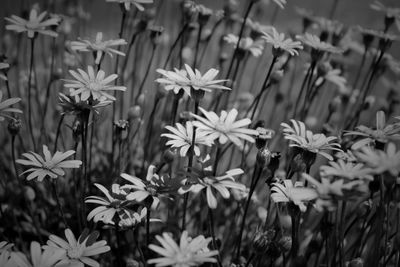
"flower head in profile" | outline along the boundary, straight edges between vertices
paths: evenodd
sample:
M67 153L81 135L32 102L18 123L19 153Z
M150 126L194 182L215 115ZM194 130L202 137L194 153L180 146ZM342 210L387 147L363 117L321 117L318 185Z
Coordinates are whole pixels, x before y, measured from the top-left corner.
M400 30L400 8L397 7L385 6L382 2L378 1L373 1L375 2L370 5L371 9L384 13L386 17L390 19L394 19Z
M120 215L125 213L129 213L129 207L130 202L126 198L127 193L119 187L121 186L117 184L112 184L111 192L104 187L100 184L95 183L95 186L103 193L105 197L95 196L90 196L86 198L85 203L89 203L99 205L95 208L88 214L87 219L88 221L92 220L96 223L100 221L104 223L113 225L114 223L113 219L117 213Z
M176 127L168 126L164 127L171 133L164 133L160 136L168 138L166 145L178 149L181 157L185 157L190 149L192 145L193 132L194 130L193 123L187 120L185 126L179 123L176 123ZM193 151L196 156L200 156L200 149L199 145L212 146L213 140L209 138L207 133L200 131L196 131L195 140Z
M261 55L264 48L264 45L262 40L253 40L252 38L248 37L242 37L239 44L239 49L240 49L246 53L250 53L251 55L255 57L259 57ZM239 37L233 34L229 34L224 37L224 42L225 40L228 44L232 44L235 48L236 47L239 40Z
M148 264L155 264L156 267L169 266L177 266L181 267L198 266L208 262L213 263L218 261L213 257L219 254L217 250L210 251L207 245L211 242L212 238L206 238L202 235L192 238L189 237L187 231L183 231L178 245L168 233L163 233L162 236L157 235L156 238L161 245L161 246L150 244L149 248L163 257L148 260Z
M159 84L164 84L166 90L174 90L174 93L178 93L181 88L189 95L191 95L191 90L197 91L199 90L207 92L211 92L216 89L223 90L232 90L227 87L219 84L227 80L219 80L215 79L219 72L218 70L212 68L203 75L198 69L193 70L189 65L185 64L185 70L181 70L175 69L175 72L170 71L166 71L161 69L157 69L157 72L165 76L156 80Z
M396 151L396 145L393 143L388 143L385 151L370 148L372 147L365 146L360 149L360 151L355 152L356 157L362 162L366 164L368 167L372 168L374 173L379 174L387 172L394 176L398 176L400 172L400 151Z
M98 99L90 101L88 100L81 100L81 96L80 95L68 96L62 93L59 93L59 104L62 108L61 114L65 114L76 115L82 114L88 111L92 111L96 113L97 114L99 113L98 109L106 106L112 104L112 101L103 99ZM72 92L74 91L73 89Z
M122 45L126 45L128 43L124 39L108 40L103 40L103 33L98 31L96 38L94 42L87 40L80 39L77 41L71 41L71 49L76 51L83 52L91 52L95 54L95 64L100 64L104 54L108 54L111 58L114 54L122 56L126 54L112 47L118 47Z
M198 128L198 132L206 133L208 137L212 140L218 139L220 144L224 144L230 141L240 148L243 148L243 140L253 143L255 140L253 136L257 136L259 134L257 130L249 129L246 127L251 124L251 120L247 118L238 120L236 120L239 112L235 109L231 109L229 112L225 111L221 111L221 115L219 116L214 112L211 111L209 112L202 108L199 108L201 112L205 117L200 116L195 114L191 114L197 121L193 121L193 125Z
M122 229L131 229L137 227L137 226L143 224L146 220L148 210L145 206L138 211L137 212L133 211L128 212L121 215L120 216L119 227ZM152 218L150 218L150 222L161 222L161 220Z
M40 183L47 176L54 179L65 175L64 169L71 168L79 168L83 161L77 160L65 160L69 157L76 153L72 150L64 152L58 151L52 156L47 146L43 144L43 153L44 157L32 151L21 155L28 159L20 159L16 160L17 163L25 166L29 166L30 168L22 173L21 175L28 173L30 174L25 179L30 180L37 178Z
M305 203L315 199L318 195L314 189L305 187L302 182L296 182L294 185L290 178L281 182L277 182L272 184L271 192L271 198L275 203L288 202L292 203L297 206L302 212L306 211L306 207Z
M109 76L105 77L105 72L102 70L95 72L92 66L88 66L88 71L87 73L81 69L78 69L78 72L71 70L69 71L71 75L76 79L74 80L66 80L64 86L69 89L72 89L71 96L80 95L80 100L85 101L92 97L93 100L117 100L108 92L116 90L125 91L127 87L121 86L110 85L118 76L117 74L113 74Z
M13 15L9 18L5 18L10 24L6 25L6 29L14 31L18 33L27 32L28 38L34 38L38 34L48 35L53 37L57 37L58 35L57 33L46 28L50 26L55 26L59 24L59 18L54 17L49 19L45 19L48 12L43 12L39 14L36 9L31 9L28 20L22 18L17 16Z
M109 251L110 248L105 240L95 242L99 235L97 231L90 233L86 230L76 239L73 233L70 229L66 229L65 234L66 240L55 235L50 235L46 245L43 247L45 251L61 254L60 260L56 266L75 266L84 267L85 264L92 267L96 267L100 266L98 262L92 259L91 257L97 255L102 254Z
M320 171L322 176L330 176L342 178L349 180L359 179L364 180L368 180L373 181L372 170L373 169L366 167L363 163L346 162L342 159L338 159L337 161L330 161L328 165L324 165L320 167Z
M121 190L122 189L127 191L127 200L139 202L148 201L147 203L152 209L156 209L160 201L159 197L165 192L169 190L168 185L163 176L160 176L155 172L156 168L154 165L150 165L147 172L146 179L144 180L134 176L124 173L121 174L121 177L131 183L121 186Z
M305 33L304 35L297 35L296 38L301 41L304 45L310 48L311 48L311 55L313 60L317 60L321 58L325 53L334 54L339 54L343 53L343 50L337 47L336 47L329 43L319 40L321 39L317 36L309 33Z
M5 113L21 113L23 112L19 109L11 107L13 105L21 101L21 98L10 98L3 101L2 102L3 94L0 90L0 122L4 121L6 117L7 118L14 119L9 115Z
M262 37L265 41L273 46L273 53L275 56L279 56L286 52L290 54L292 56L299 55L298 50L304 49L300 41L294 41L290 38L285 39L285 34L283 33L278 33L278 31L274 28L272 28L271 33L265 32L263 32L263 36Z
M22 253L19 252L11 254L11 257L17 265L19 267L52 267L63 257L64 253L63 251L42 250L41 246L38 242L32 241L30 247L30 260Z
M123 4L126 10L129 11L131 7L131 5L133 5L140 11L144 11L145 9L143 5L144 4L151 4L155 1L153 0L106 0L106 2L115 2Z
M347 82L346 78L342 75L342 70L338 69L334 69L330 63L329 62L325 62L321 64L319 64L319 65L317 70L316 70L318 77L314 84L317 86L322 86L323 83L328 82L337 86L338 87L340 92L345 92L347 89Z
M352 149L355 150L360 148L366 145L375 144L375 142L386 143L393 140L400 140L400 121L392 124L387 124L385 114L383 111L378 111L376 114L376 128L372 129L366 126L361 125L356 127L356 131L349 131L344 134L347 135L352 135L362 137L361 139L356 142L352 145Z
M307 130L305 125L303 122L294 120L291 120L293 128L289 125L285 123L280 123L283 128L284 139L291 141L289 147L298 147L304 150L308 151L312 153L319 154L329 160L333 160L333 157L326 152L333 151L337 151L341 153L340 144L333 141L337 141L337 137L333 136L328 137L321 133L319 134L314 134L309 130Z
M229 189L235 189L241 191L246 191L246 186L240 183L236 182L234 176L242 175L244 172L242 169L238 168L236 169L228 170L224 175L218 176L213 176L210 172L209 175L204 176L200 176L194 171L195 176L190 173L187 174L192 176L191 178L182 180L182 187L177 191L181 194L184 194L188 192L198 193L203 190L206 190L206 194L208 206L212 209L215 209L217 206L217 200L215 196L214 192L218 192L224 199L229 199L230 195Z

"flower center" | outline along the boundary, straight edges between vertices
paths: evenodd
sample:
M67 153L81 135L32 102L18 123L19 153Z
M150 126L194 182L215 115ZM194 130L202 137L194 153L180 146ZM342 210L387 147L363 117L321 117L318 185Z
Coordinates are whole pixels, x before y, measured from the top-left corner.
M27 25L26 23L26 28L30 30L36 30L39 26L39 22L37 21L28 21Z
M42 163L44 169L48 169L49 170L53 169L54 165L51 161L50 162L46 162Z
M67 251L67 256L72 259L78 259L82 256L82 252L79 248L75 247L76 248L72 248L68 250Z
M229 130L226 124L220 121L219 121L214 125L216 126L214 126L216 130L220 132L225 133L229 132Z
M99 91L101 90L101 86L95 79L94 81L90 81L88 84L88 89L92 91Z

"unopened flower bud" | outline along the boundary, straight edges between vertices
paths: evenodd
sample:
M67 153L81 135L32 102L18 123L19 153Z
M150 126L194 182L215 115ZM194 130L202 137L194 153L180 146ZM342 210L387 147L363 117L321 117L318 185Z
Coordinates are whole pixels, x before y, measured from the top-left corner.
M134 120L138 118L140 118L141 114L141 107L137 105L130 107L128 111L128 120Z
M348 265L350 267L363 267L364 264L362 263L364 262L362 258L357 258L352 260L351 260Z
M142 94L137 98L137 105L140 105L138 106L143 107L144 105L145 100L145 96L146 95Z
M202 5L198 5L197 9L199 13L198 14L198 23L202 26L206 25L210 18L212 14L212 10Z
M290 236L282 236L278 243L279 245L279 246L283 252L286 252L290 250L292 246L292 240Z
M277 70L273 72L272 73L270 77L270 80L271 84L278 84L282 79L284 75L284 71L282 70Z
M83 130L83 129L82 125L81 120L78 119L74 121L72 128L72 133L74 141L75 142L79 142L81 134L82 134Z
M271 159L271 153L268 148L264 148L259 150L256 157L257 163L259 166L263 167L269 164Z
M256 138L255 139L255 144L256 148L260 150L266 146L268 141L269 140L273 137L274 133L274 131L261 127L256 128L256 130L257 132L258 130L258 134Z
M169 163L173 162L173 161L175 157L176 153L175 153L170 149L166 149L168 150L165 150L163 154L163 158L164 162Z
M154 45L158 44L160 41L162 34L164 31L164 27L160 26L153 26L149 28L150 32L150 39L153 44Z
M186 0L182 2L182 6L184 18L184 20L189 22L194 20L196 18L198 11L196 4L194 1Z
M31 188L33 187L27 186L25 186L24 189L24 194L27 199L27 200L32 201L35 199L36 195L35 196L35 191Z
M253 242L253 247L256 253L261 254L265 253L269 247L275 235L275 230L271 229L264 232L258 231L256 233Z
M19 132L22 126L21 120L19 119L11 119L8 125L8 129L9 133L13 136L16 136Z

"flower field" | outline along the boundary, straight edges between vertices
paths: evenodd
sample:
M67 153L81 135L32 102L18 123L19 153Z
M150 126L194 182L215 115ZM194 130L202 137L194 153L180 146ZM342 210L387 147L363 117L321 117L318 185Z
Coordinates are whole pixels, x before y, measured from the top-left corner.
M400 59L400 5L397 1L291 0L222 0L218 1L164 0L59 0L15 1L5 0L0 15L0 267L108 267L188 267L197 266L242 267L294 266L355 267L400 266Z

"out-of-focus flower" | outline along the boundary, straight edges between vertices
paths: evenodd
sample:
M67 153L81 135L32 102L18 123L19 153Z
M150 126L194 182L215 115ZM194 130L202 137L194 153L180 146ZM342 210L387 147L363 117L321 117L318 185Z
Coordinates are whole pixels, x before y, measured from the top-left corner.
M163 257L148 260L148 264L155 264L156 267L169 266L178 266L182 267L197 266L207 262L214 263L218 261L213 256L219 255L217 250L210 251L207 245L211 242L212 238L206 238L202 235L192 238L188 237L187 231L183 231L178 245L167 232L161 236L157 235L156 238L162 246L158 246L153 244L149 244L149 248Z
M343 50L328 43L320 40L321 39L317 36L309 33L305 33L304 35L297 35L296 38L301 41L304 45L311 48L311 56L313 60L318 60L326 53L335 54L339 54L343 53Z
M22 18L17 16L13 15L9 18L5 18L10 24L6 25L6 29L14 31L18 33L27 32L28 38L34 38L36 33L47 35L54 37L58 37L58 33L48 29L45 27L58 25L59 21L59 18L52 18L44 20L48 12L43 12L38 15L38 11L35 9L31 9L28 20Z
M123 39L109 40L103 41L103 33L98 31L96 38L94 42L87 40L79 39L79 41L73 41L69 44L71 44L71 49L76 51L83 52L91 52L95 53L95 64L99 65L101 61L104 54L105 53L111 57L115 54L122 56L126 54L112 47L117 47L122 45L126 45L128 43Z
M78 72L71 70L68 72L77 80L65 80L66 84L63 85L67 88L72 89L70 95L73 96L80 94L81 101L86 101L91 97L95 100L99 99L100 100L117 100L112 95L106 92L116 90L125 91L127 87L121 86L110 85L118 76L117 74L113 74L109 76L105 77L105 72L102 70L95 72L92 66L88 66L88 73L78 68Z
M258 131L245 127L251 124L251 120L247 118L235 121L239 112L235 109L231 109L229 112L225 111L221 111L221 115L219 116L214 112L211 111L209 112L202 108L199 108L201 112L205 117L205 118L195 114L190 114L198 121L193 121L193 124L198 130L200 132L206 133L208 137L212 140L218 139L220 144L225 144L228 140L232 142L240 148L243 148L243 143L241 139L243 139L249 142L254 143L255 139L252 137L258 135Z
M120 219L119 224L120 228L125 229L131 229L141 224L146 220L147 214L148 211L146 207L143 207L140 211L136 212L131 211L127 213L120 215ZM161 222L161 220L157 219L150 218L150 222Z
M124 190L128 190L126 199L133 200L138 202L142 202L148 199L150 200L151 208L156 209L160 201L159 196L161 196L168 188L163 176L159 176L155 171L156 167L154 165L150 165L147 172L146 179L144 180L130 175L125 173L121 174L122 178L130 182L132 184L125 184L120 188Z
M0 252L0 266L5 267L17 267L17 265L13 258L11 256L12 253L9 251L5 250L5 251Z
M334 69L329 62L325 62L321 64L319 64L319 65L317 70L316 70L318 77L315 83L316 86L320 86L325 82L329 82L337 86L338 87L340 92L344 92L347 88L347 81L345 77L341 75L342 70L338 69Z
M286 52L293 56L298 55L298 50L303 49L302 43L298 41L294 41L290 38L285 39L285 34L283 33L278 33L278 31L274 28L273 27L271 33L263 32L263 36L262 37L265 41L273 46L273 53L275 56L279 56L283 54L283 52Z
M62 169L69 168L79 168L83 161L77 160L65 160L76 152L71 150L64 152L58 151L52 156L47 146L43 144L43 150L44 158L40 155L36 153L31 151L27 153L21 155L29 160L21 159L16 160L16 163L31 167L20 175L31 173L25 179L30 180L37 178L40 183L47 176L54 179L65 175L65 171Z
M131 6L132 5L133 5L140 11L144 11L145 9L143 5L144 4L151 4L155 1L153 0L106 0L106 2L115 2L119 3L124 4L125 9L129 11Z
M14 245L13 243L9 243L5 241L1 241L0 244L0 253L5 252L3 251L7 251L13 247Z
M192 145L193 131L194 131L193 122L187 121L184 127L181 123L176 123L176 127L168 126L164 127L171 133L164 133L160 135L169 139L166 144L168 146L179 149L179 153L181 157L185 157ZM200 156L200 148L198 145L212 146L213 142L213 139L209 137L207 132L200 131L196 131L195 140L193 151L196 156Z
M84 113L87 111L92 111L98 114L98 109L102 107L104 107L111 104L113 102L109 100L99 99L98 99L91 101L87 101L89 100L82 101L80 95L68 96L64 95L66 94L59 93L59 104L62 108L62 114L67 114L76 115Z
M392 140L400 140L400 122L395 123L391 124L386 124L386 119L384 111L378 111L376 115L376 129L372 129L368 127L361 125L356 127L356 131L347 131L344 135L353 135L363 137L363 138L356 142L352 145L352 149L355 150L375 142L379 142L384 144Z
M108 252L110 248L104 240L95 242L99 234L98 232L94 232L90 234L87 232L83 232L77 240L73 233L70 229L66 229L65 234L66 240L63 239L55 235L50 235L46 245L43 247L45 251L61 254L60 260L56 266L69 266L84 267L85 264L92 267L96 267L100 266L99 263L91 258L90 257Z
M374 173L380 174L386 172L390 173L394 176L398 176L400 172L400 151L396 151L396 147L394 143L388 143L385 151L379 150L375 150L367 146L362 147L360 151L355 152L356 157L361 161L365 163L365 164L373 169Z
M0 122L4 121L6 117L7 118L13 119L12 117L4 113L22 113L22 111L20 109L9 107L21 101L21 98L10 98L3 101L2 102L3 94L0 90Z
M239 49L240 49L246 53L247 52L251 54L251 55L255 57L259 57L261 55L264 48L264 44L262 40L253 40L252 38L248 37L242 37L239 44ZM228 44L232 44L235 48L236 47L239 40L239 37L233 34L229 34L224 37L224 42L225 40Z
M95 185L106 197L92 196L86 197L85 203L89 203L99 205L99 206L95 208L88 214L87 219L88 221L93 220L96 224L99 220L106 224L114 224L113 219L117 212L120 215L125 213L128 214L129 212L129 208L128 206L130 203L126 198L127 193L123 190L121 190L120 185L113 183L111 193L105 187L100 184L95 183Z
M384 4L379 1L373 1L375 2L370 5L371 9L381 12L385 14L385 19L388 20L392 20L392 22L395 22L398 29L400 30L400 8L396 7L385 6ZM385 21L385 23L391 23L389 22Z
M334 142L338 138L334 136L327 137L323 134L314 134L309 130L307 130L305 125L303 122L294 120L292 119L293 128L285 123L281 123L281 125L284 129L283 128L284 139L291 141L289 147L298 147L304 150L323 156L329 160L333 160L333 157L326 151L343 151L339 148L341 147L339 143Z
M6 62L0 62L0 79L6 81L7 81L7 77L6 74L8 70L10 67L10 65Z
M273 3L275 3L277 5L282 9L284 9L285 5L287 4L287 0L272 0ZM269 4L271 1L271 0L263 0L264 3Z
M193 70L189 65L185 64L185 70L179 70L175 69L175 72L159 69L156 71L164 76L164 78L160 78L155 81L159 83L165 85L166 90L174 90L175 93L178 93L181 88L189 95L191 95L191 89L196 91L200 90L208 92L211 92L216 89L225 90L232 90L225 86L218 84L227 81L225 80L215 80L215 77L218 75L219 71L212 68L203 75L198 69Z
M14 260L18 267L53 267L63 256L64 252L60 250L56 251L46 250L42 251L41 245L37 242L33 241L30 246L30 260L22 253L19 252L11 254L11 258Z
M234 176L240 175L244 173L243 170L238 168L226 171L225 175L212 177L214 176L199 177L196 179L190 179L190 183L187 183L188 179L185 179L181 182L183 183L182 187L177 191L181 194L184 194L190 191L197 194L204 189L206 190L206 194L208 206L214 210L217 206L217 200L215 196L213 191L215 190L220 193L223 198L227 199L231 196L228 189L236 189L240 191L244 191L247 189L243 184L235 182Z
M373 179L372 173L372 169L366 167L364 164L360 163L346 162L340 159L335 162L330 160L329 165L331 166L325 165L320 167L322 177L323 176L332 176L344 178L349 180L358 179L364 179L372 181Z
M317 193L314 189L305 187L302 182L296 182L293 186L293 182L288 179L283 181L283 183L277 182L272 184L271 192L271 198L275 203L286 202L290 202L298 206L301 212L306 211L306 207L305 203L306 203L318 197Z

